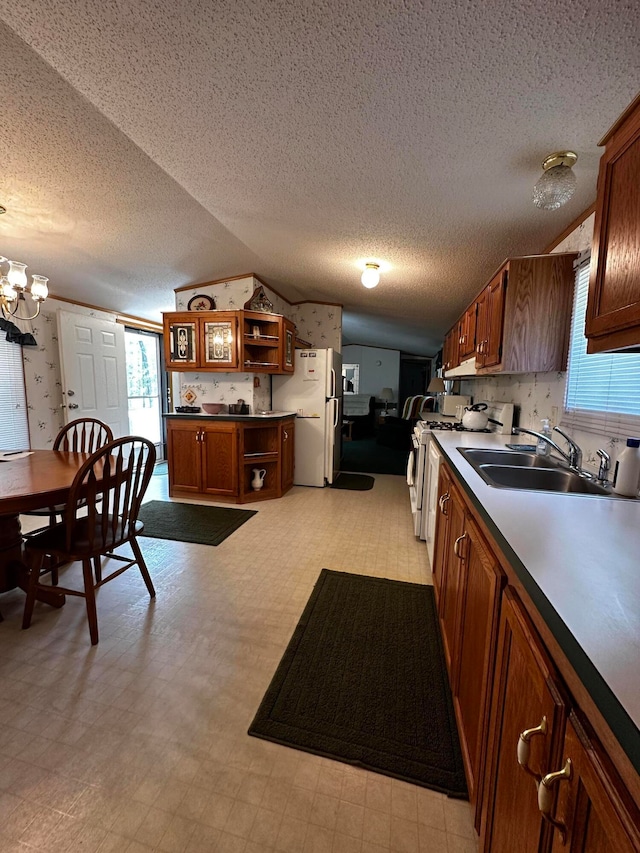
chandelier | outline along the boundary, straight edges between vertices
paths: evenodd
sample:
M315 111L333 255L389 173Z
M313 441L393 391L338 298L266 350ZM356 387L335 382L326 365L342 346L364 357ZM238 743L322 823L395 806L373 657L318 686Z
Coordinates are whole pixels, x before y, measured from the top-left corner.
M0 255L0 272L2 264L8 264L8 270L0 276L0 307L5 319L32 320L38 316L41 304L48 296L47 276L33 274L31 283L29 287L26 271L26 264L8 259ZM28 295L33 303L33 308L20 310L22 306L27 306L26 297ZM34 312L27 315L30 309Z

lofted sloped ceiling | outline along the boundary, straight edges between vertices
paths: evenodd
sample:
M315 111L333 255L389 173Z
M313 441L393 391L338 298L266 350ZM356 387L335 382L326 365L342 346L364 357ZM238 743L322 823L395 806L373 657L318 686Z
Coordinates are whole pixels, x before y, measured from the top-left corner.
M0 253L28 262L30 270L50 275L53 293L156 320L173 305L173 287L253 271L291 300L305 298L339 302L345 306L345 337L349 342L394 347L418 354L433 355L449 325L506 255L539 251L595 199L599 139L635 95L640 77L640 5L612 0L557 3L496 0L407 0L287 2L283 0L128 0L0 0L3 120L0 129L0 201L9 211L0 218ZM557 212L534 208L530 195L545 155L568 146L579 153L575 198ZM359 283L358 261L379 257L388 267L377 289L368 292Z

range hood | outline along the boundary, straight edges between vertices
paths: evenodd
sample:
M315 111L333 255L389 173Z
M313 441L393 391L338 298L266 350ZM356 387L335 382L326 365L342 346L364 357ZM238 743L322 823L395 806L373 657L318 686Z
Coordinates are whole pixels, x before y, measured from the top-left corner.
M456 367L444 372L443 376L444 380L475 376L477 372L475 356L462 362Z

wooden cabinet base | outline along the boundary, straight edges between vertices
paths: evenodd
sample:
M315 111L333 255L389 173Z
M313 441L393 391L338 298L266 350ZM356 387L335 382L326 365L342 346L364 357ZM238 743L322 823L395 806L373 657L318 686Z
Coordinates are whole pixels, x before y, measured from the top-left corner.
M170 417L167 421L168 447L169 496L240 504L279 498L293 486L294 437L295 419L249 422L226 421L214 423L210 419Z

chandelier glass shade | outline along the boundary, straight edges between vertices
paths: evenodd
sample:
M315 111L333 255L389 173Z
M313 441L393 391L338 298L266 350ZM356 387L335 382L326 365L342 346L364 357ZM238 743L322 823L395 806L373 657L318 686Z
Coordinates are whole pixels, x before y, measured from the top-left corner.
M48 297L48 278L38 274L32 275L32 280L29 288L26 270L26 264L0 257L0 273L2 269L1 265L8 264L8 269L0 276L0 306L3 316L8 319L13 318L25 320L31 320L38 316L41 303ZM29 296L33 304L33 308L27 307L26 296Z
M577 160L577 155L573 152L567 151L565 152L558 152L548 156L543 163L543 173L535 184L533 191L533 201L536 206L545 210L555 210L562 206L573 196L577 184L576 177L571 168Z

